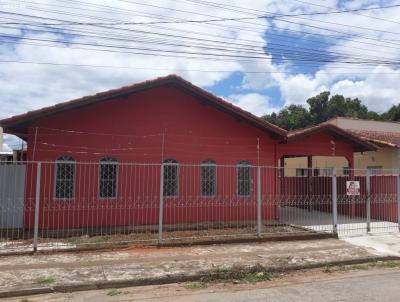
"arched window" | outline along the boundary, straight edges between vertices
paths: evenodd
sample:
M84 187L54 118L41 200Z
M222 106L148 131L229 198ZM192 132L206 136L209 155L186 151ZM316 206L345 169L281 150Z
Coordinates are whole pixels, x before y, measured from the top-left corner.
M75 170L75 160L71 157L67 156L63 156L58 158L56 162L56 170L55 193L55 197L58 199L73 199L74 197Z
M164 159L163 180L163 192L164 196L177 196L178 194L178 170L179 166L178 162L174 159L166 159L165 161Z
M206 160L202 162L201 167L201 192L202 196L214 196L216 193L216 165L214 161L212 160Z
M240 196L249 196L251 193L251 171L250 163L246 161L240 161L237 166L237 194Z
M99 194L100 198L115 198L117 193L117 183L118 165L118 161L114 158L110 157L106 157L100 160L99 179Z

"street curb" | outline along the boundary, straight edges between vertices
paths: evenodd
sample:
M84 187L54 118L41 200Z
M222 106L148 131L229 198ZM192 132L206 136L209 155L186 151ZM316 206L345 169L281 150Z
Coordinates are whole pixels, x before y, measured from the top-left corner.
M216 273L208 271L209 272L202 272L191 275L183 275L167 276L159 278L135 279L131 280L109 281L102 281L87 283L64 285L59 285L51 287L33 288L6 291L0 292L0 298L7 298L25 296L54 293L62 293L84 291L90 290L109 289L153 285L160 285L176 283L189 282L201 280L202 278L212 276ZM400 260L400 257L396 256L376 256L356 259L352 259L340 261L333 261L300 265L276 267L266 270L272 273L275 272L286 272L334 266L347 265L352 265L368 263L382 261L382 262L387 261Z
M0 298L6 298L15 297L26 296L44 294L53 293L54 291L52 288L48 287L43 287L39 288L32 288L22 289L11 291L0 292Z

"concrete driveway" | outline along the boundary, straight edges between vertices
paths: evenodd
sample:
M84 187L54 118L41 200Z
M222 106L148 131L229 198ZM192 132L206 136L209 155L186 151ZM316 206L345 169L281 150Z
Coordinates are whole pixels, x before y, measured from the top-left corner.
M333 218L331 213L323 212L315 210L310 210L287 206L289 207L280 207L279 212L280 222L286 224L300 226L314 231L331 233L333 230ZM339 236L358 235L367 233L367 226L366 219L361 217L352 217L345 215L338 214L338 232ZM383 221L371 220L371 233L378 233L395 232L399 230L399 224L388 221Z
M371 252L377 255L386 256L400 256L400 232L392 232L394 233L374 234L367 234L360 236L353 236L341 237L341 240L345 241L353 245L365 248Z

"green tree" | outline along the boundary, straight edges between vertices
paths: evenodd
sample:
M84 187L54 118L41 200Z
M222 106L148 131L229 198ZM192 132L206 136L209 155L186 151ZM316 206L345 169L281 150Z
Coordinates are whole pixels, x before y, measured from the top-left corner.
M348 108L347 99L346 99L341 95L335 95L330 98L330 99L327 106L327 110L325 118L328 119L333 117L342 116L346 116L348 112Z
M311 119L311 123L314 124L320 123L326 121L328 118L328 107L330 92L326 91L325 91L314 97L310 98L306 101L309 106L309 112Z
M353 117L362 119L366 119L368 116L368 108L364 105L362 103L358 98L353 99L349 98L346 98L346 102L345 104L346 108L346 112L344 116L349 117ZM338 115L336 116L332 116L335 117L340 116Z
M382 118L383 120L394 121L400 121L400 104L396 105L394 105L386 112L382 114Z
M280 127L285 129L290 130L306 127L309 123L310 119L310 115L307 109L300 105L291 105L284 108L278 113L273 113L269 115L263 116L264 119Z
M301 128L321 123L333 118L341 116L344 117L351 117L364 119L400 121L400 105L394 106L387 112L381 115L373 111L369 111L367 107L357 98L346 98L342 95L338 95L330 96L330 92L326 91L306 100L309 107L308 109L300 105L291 105L282 109L280 112L264 116L263 118L285 129L290 130Z

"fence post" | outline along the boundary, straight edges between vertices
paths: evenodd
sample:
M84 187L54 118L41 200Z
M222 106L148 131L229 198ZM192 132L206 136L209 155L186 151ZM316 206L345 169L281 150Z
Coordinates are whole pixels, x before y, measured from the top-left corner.
M332 172L332 208L333 228L333 233L337 234L338 230L337 229L338 220L337 213L337 181L336 168L334 168Z
M399 233L400 231L400 170L398 170L397 179L397 209L398 219L398 223Z
M262 230L262 208L261 189L261 169L259 165L257 168L257 235L260 239L261 236Z
M39 221L40 201L41 180L41 162L37 162L36 186L35 206L34 225L34 230L33 247L33 251L36 252L37 251L38 241L38 235Z
M367 229L368 234L371 230L370 224L371 222L371 180L370 169L367 169L366 180L366 192L367 196L366 205L366 211Z
M159 191L160 189L159 202L159 226L158 230L159 236L159 244L163 243L162 242L163 236L162 231L163 233L163 199L164 179L163 175L164 170L164 166L163 162L160 166L160 186Z

